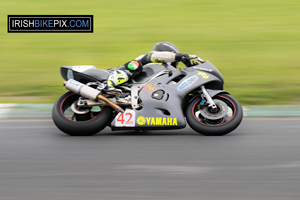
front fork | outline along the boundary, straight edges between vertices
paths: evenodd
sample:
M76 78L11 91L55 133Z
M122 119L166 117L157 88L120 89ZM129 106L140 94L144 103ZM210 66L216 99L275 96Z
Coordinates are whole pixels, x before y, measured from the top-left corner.
M207 101L208 101L209 105L208 106L214 109L218 108L217 107L213 100L203 85L200 87L203 94Z

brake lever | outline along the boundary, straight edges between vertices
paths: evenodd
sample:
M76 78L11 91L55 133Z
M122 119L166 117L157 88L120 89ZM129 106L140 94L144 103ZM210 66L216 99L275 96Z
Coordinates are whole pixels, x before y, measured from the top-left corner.
M193 59L197 59L197 61L201 63L205 63L205 61L201 59L201 58L196 55L190 55L189 60Z
M200 58L196 55L189 55L189 59L197 59Z

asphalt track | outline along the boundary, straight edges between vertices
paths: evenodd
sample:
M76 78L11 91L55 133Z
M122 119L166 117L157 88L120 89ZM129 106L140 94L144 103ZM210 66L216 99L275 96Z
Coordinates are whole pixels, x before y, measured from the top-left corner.
M264 119L256 119L244 119L240 127L229 135L220 137L207 137L199 135L188 127L182 130L170 131L151 131L140 134L132 132L111 132L108 128L96 136L88 137L70 137L61 132L48 120L0 120L0 200L7 200L122 200L192 200L196 199L215 200L300 200L300 118Z

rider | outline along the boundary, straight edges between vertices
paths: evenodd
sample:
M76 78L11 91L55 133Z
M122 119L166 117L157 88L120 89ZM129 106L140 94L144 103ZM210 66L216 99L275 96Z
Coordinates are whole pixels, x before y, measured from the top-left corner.
M179 61L184 61L189 58L189 55L187 54L180 53L178 49L174 44L167 42L159 42L154 45L151 52L140 56L133 60L128 62L121 66L116 68L108 69L108 70L112 74L108 77L106 90L108 94L119 94L123 91L114 87L126 82L130 79L138 76L143 70L143 66L149 63L166 63L170 62L172 66L176 68Z

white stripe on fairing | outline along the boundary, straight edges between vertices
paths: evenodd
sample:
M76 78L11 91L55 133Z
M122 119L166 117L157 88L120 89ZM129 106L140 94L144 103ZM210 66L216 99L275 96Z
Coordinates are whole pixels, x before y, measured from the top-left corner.
M14 110L17 104L0 104L0 118L6 118L9 114L10 113Z

